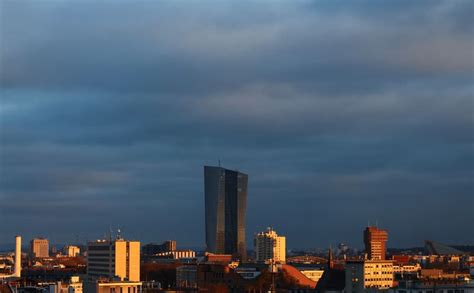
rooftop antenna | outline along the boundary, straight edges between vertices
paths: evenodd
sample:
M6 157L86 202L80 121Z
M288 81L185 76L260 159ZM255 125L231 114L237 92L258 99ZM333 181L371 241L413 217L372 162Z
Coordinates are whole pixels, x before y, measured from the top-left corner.
M221 161L222 160L218 159L218 166L221 167Z
M378 220L376 218L376 223L375 225L378 229Z
M119 227L117 230L117 239L120 239L118 240L122 239L121 233L121 229Z
M109 227L109 241L112 241L112 238L113 232L110 224Z

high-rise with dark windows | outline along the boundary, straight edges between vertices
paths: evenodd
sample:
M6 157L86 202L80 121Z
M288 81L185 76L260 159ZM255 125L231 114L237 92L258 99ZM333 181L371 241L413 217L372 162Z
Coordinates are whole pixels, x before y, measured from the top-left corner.
M204 166L205 196L205 217L206 239L206 251L219 254L230 254L243 260L246 260L245 223L248 175L240 172L226 169L221 167Z

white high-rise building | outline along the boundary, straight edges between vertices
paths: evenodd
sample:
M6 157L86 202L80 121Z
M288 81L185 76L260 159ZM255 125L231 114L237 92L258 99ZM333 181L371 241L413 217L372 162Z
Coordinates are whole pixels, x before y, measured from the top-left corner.
M256 261L261 262L268 262L273 260L274 262L285 263L286 261L286 238L283 236L279 236L272 228L268 228L267 231L261 232L255 235L255 243Z

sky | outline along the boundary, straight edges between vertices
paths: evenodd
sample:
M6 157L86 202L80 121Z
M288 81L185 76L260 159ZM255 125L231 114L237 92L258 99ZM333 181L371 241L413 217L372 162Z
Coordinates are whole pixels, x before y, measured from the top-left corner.
M474 2L469 0L371 1L316 0L312 1L79 1L65 0L7 1L0 1L0 243L11 243L17 233L26 241L36 236L46 236L55 244L97 239L120 226L124 237L148 243L176 239L179 246L204 247L204 205L203 166L219 164L249 174L246 238L250 246L254 234L270 226L286 237L288 248L326 247L342 242L362 248L364 227L375 223L389 232L388 247L422 246L427 239L452 244L474 244L474 152L473 143L474 117Z

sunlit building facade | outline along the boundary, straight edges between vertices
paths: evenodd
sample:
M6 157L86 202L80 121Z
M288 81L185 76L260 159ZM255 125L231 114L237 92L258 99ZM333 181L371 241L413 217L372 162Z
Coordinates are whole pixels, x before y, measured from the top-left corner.
M49 242L47 239L43 238L36 238L31 240L30 247L31 256L35 258L45 258L49 257Z
M378 228L373 226L368 226L364 232L364 238L365 248L367 255L368 259L373 260L386 260L386 243L388 239L388 235L387 231Z
M393 261L389 260L359 260L354 261L347 261L345 267L346 288L345 293L359 293L366 292L367 289L387 290L393 287L394 283L394 276Z
M128 241L121 239L116 240L99 240L88 243L87 264L87 274L89 279L91 280L103 278L118 278L123 281L140 281L140 241Z
M286 239L284 236L280 236L272 229L268 227L267 231L261 232L255 235L255 239L254 241L255 245L256 261L260 262L275 261L273 262L286 263Z

